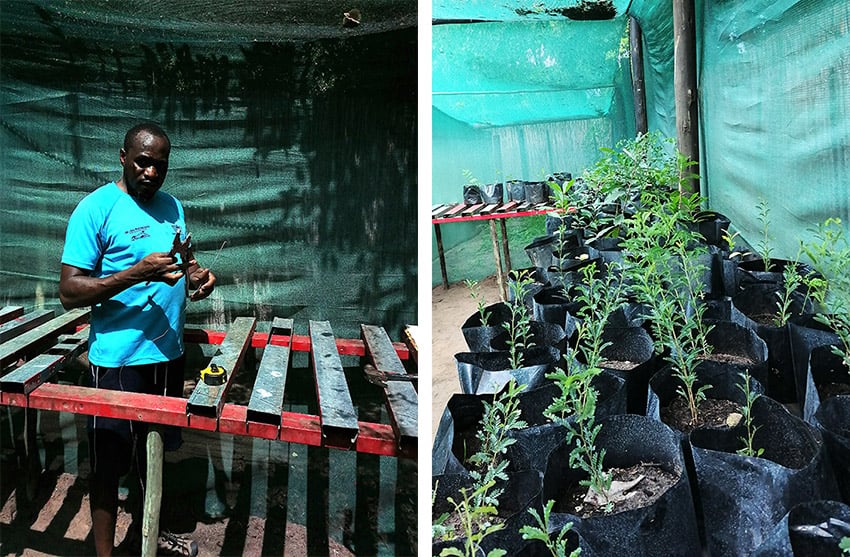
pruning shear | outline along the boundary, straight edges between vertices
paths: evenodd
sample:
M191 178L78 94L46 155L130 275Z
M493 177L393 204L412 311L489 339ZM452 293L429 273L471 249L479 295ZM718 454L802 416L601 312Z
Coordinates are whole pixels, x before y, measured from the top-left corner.
M185 240L181 241L180 237L181 229L177 227L173 241L172 247L169 253L172 257L180 256L179 268L184 273L185 283L185 290L187 297L189 294L188 271L189 262L194 259L193 248L191 241L191 233L188 233Z

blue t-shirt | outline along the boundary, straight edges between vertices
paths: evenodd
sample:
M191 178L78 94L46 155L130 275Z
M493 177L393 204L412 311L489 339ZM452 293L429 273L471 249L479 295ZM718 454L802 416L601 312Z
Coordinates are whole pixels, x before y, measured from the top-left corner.
M170 252L177 229L181 231L181 241L186 235L183 208L176 198L159 190L150 201L142 205L112 182L100 187L85 197L74 210L68 222L62 263L89 271L93 277L105 277L130 267L152 252ZM159 281L139 283L92 307L90 323L89 359L95 366L118 367L124 365L141 365L172 360L183 354L183 336L186 303L184 276L174 287Z

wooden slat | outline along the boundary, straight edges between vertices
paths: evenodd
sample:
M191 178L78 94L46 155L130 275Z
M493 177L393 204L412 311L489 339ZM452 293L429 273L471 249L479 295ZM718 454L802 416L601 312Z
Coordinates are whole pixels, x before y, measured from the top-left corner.
M309 321L309 328L312 347L311 356L320 411L321 429L327 445L339 448L350 448L354 445L359 430L356 412L354 408L331 327L327 321Z
M393 375L403 376L407 374L403 364L396 354L391 341L385 330L381 327L363 324L361 328L361 335L367 348L368 358L378 371L386 376L385 396L391 422L399 442L402 452L408 452L416 448L418 436L418 395L413 385L409 380L392 378Z
M404 338L404 342L408 349L410 357L418 367L418 347L420 343L420 330L418 326L414 325L407 325L404 329L403 334Z
M446 212L443 216L448 217L460 215L467 205L462 203L461 204L455 205L450 211Z
M36 310L13 319L0 325L0 343L3 343L14 338L47 322L53 318L56 313L52 310L41 309L43 310Z
M247 420L269 423L280 426L286 380L289 365L290 347L268 344L265 348L249 402L247 413ZM293 319L274 318L269 335L269 341L275 335L291 336L293 331Z
M20 316L24 314L24 308L21 306L7 306L0 308L0 323L5 323Z
M40 345L57 337L64 331L80 323L88 318L90 310L81 308L72 310L45 323L0 345L0 367L9 364Z
M37 356L0 379L0 391L28 394L40 385L46 382L70 359L74 358L86 348L89 334L87 326L71 335L63 335L57 344L44 353Z
M493 204L488 204L484 207L477 213L480 215L491 214L501 205L498 203L491 203Z
M515 210L515 209L519 204L519 202L515 201L509 201L504 204L495 211L498 212L507 212Z
M432 218L438 218L446 213L452 209L454 205L443 204L436 207L432 210Z
M468 216L476 214L480 210L485 207L485 204L481 203L480 204L476 204L469 206L460 213L464 216Z
M199 380L187 404L187 411L191 414L216 418L220 415L225 396L241 363L246 351L250 345L252 336L256 325L256 319L249 317L240 317L235 319L228 329L227 334L210 362L224 368L227 374L227 380L221 385L209 385Z

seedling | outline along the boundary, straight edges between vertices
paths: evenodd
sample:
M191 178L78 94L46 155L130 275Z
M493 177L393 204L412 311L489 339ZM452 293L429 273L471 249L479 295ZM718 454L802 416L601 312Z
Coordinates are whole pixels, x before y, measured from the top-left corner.
M701 302L703 295L701 280L706 267L698 262L704 248L692 247L697 245L698 234L680 226L680 222L687 219L697 204L698 197L673 192L669 202L661 203L659 198L653 199L657 204L648 205L630 220L629 238L625 242L631 265L626 269L635 297L650 308L650 320L657 353L665 353L682 385L676 391L687 401L692 425L698 421L698 406L705 398L705 392L711 385L696 386L697 379L696 370L699 360L709 357L711 350L707 337L711 329L703 320L705 306Z
M510 321L502 324L508 333L508 346L511 369L518 369L522 367L525 351L534 345L531 339L531 316L525 303L525 299L530 287L534 282L529 271L523 270L516 274L516 279L509 284L514 299L509 304L511 315Z
M520 529L523 539L530 540L539 540L545 544L553 557L578 557L581 553L581 548L576 548L567 555L567 545L568 541L566 537L573 527L573 523L569 522L564 525L553 540L550 534L549 529L551 512L554 505L554 500L549 500L543 509L543 517L533 508L529 508L529 513L533 515L538 526L525 525Z
M746 437L740 438L744 445L736 454L752 457L758 457L763 454L764 448L754 448L754 438L756 433L760 427L753 424L752 415L752 409L753 403L761 396L752 390L750 376L748 372L739 373L744 382L738 386L745 395L745 403L741 408L742 418L744 422L746 430Z
M598 394L592 385L592 379L602 372L602 353L608 343L603 342L603 331L610 315L622 306L624 298L621 281L617 280L614 273L607 273L605 279L594 278L595 263L580 270L583 279L577 289L576 300L583 304L578 316L582 318L577 327L578 338L576 348L584 360L583 366L575 360L573 351L569 351L565 356L567 371L558 370L546 376L558 383L561 393L546 410L547 417L567 428L567 442L574 445L569 457L569 464L571 468L584 470L589 477L579 483L588 487L608 503L606 511L613 507L607 496L612 481L611 474L605 471L603 465L605 450L597 448L595 441L602 425L595 424L595 413Z
M468 169L463 169L462 173L467 183L470 184L475 185L479 183L478 178Z
M489 311L486 310L487 304L480 292L480 285L477 281L469 279L465 279L464 284L469 289L471 297L476 301L477 309L481 326L485 327L488 326L489 319L491 315Z
M504 523L492 523L490 519L497 514L497 507L488 505L477 505L475 501L492 488L494 481L471 490L460 488L461 500L457 501L451 497L447 499L461 518L462 532L464 539L463 551L454 547L445 548L440 552L440 557L477 557L481 542L488 536L504 528ZM487 557L501 557L507 553L500 549L495 549L488 552Z
M830 327L840 340L840 346L833 346L832 352L842 358L844 365L850 369L850 245L840 219L830 217L813 232L817 241L805 246L804 250L811 259L816 270L820 272L826 282L816 282L811 290L816 300L825 311L816 315L817 320ZM808 286L812 286L811 280Z
M732 233L727 229L722 229L722 238L728 247L730 253L728 254L729 259L733 259L744 256L749 255L750 252L742 252L736 250L736 238L741 234L737 231Z
M763 199L756 205L758 213L757 219L761 225L761 236L757 246L763 262L764 271L769 272L771 269L772 250L769 232L770 224L770 209L766 200Z
M504 527L504 523L498 523L494 520L498 514L499 497L502 493L496 482L508 480L506 470L510 462L505 456L507 450L516 440L507 433L524 428L528 425L520 419L518 394L525 388L512 379L503 391L495 395L492 403L484 402L484 412L476 436L480 444L479 450L466 461L471 467L472 488L460 490L461 499L447 498L460 520L462 530L458 533L446 525L447 513L440 517L431 528L435 539L454 539L459 535L464 538L464 552L454 548L443 549L440 556L477 556L483 539ZM487 554L493 557L504 555L503 550L494 550Z

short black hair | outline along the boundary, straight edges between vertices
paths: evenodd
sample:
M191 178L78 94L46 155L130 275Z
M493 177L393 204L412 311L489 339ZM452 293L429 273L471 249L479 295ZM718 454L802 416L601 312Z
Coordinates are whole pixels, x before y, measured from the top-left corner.
M152 122L142 122L130 128L125 135L124 140L123 147L125 151L130 149L136 138L142 133L147 133L156 137L164 138L170 146L171 143L169 138L165 131L157 124Z

